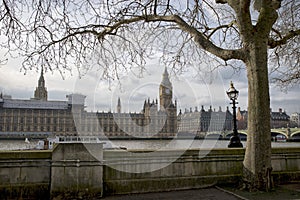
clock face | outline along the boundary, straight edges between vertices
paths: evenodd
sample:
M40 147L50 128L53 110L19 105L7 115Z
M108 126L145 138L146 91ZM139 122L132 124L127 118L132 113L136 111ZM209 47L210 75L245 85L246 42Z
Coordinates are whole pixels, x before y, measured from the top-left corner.
M168 88L166 88L166 94L170 94L170 89Z

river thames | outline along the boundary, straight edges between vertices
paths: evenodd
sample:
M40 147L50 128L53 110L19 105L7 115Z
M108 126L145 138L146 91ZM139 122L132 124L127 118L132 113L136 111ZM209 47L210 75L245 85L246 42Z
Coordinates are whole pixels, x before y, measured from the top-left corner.
M211 149L226 148L230 141L226 140L214 140L210 139L204 140L186 140L175 139L171 140L113 140L107 141L116 146L125 147L130 150L131 149L155 150L160 150L181 149ZM20 150L33 149L36 147L38 140L31 140L27 143L22 140L0 140L0 150ZM300 147L300 142L272 142L272 147ZM244 147L246 146L246 142L242 141Z

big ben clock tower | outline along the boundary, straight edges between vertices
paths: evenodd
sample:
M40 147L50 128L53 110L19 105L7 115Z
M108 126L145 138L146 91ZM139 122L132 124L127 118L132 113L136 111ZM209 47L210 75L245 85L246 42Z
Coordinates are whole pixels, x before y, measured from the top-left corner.
M166 67L163 76L162 81L159 88L160 108L160 111L164 112L166 115L166 119L163 126L162 130L159 132L164 135L162 136L167 136L167 137L176 135L177 129L177 104L175 100L175 105L172 101L173 93L172 88L173 90L172 85L170 81L169 76L167 69Z
M169 79L169 75L167 71L167 68L165 68L162 81L160 85L159 91L160 103L160 109L163 110L168 108L172 103L172 85Z

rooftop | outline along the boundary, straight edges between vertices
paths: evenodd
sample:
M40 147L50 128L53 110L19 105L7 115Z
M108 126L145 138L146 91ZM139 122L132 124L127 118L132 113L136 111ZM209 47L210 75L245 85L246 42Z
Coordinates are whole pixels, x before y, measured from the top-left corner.
M44 101L33 99L28 100L16 99L7 99L3 98L5 99L0 99L0 103L1 101L3 104L3 108L16 108L35 109L67 109L68 107L68 102L66 101Z

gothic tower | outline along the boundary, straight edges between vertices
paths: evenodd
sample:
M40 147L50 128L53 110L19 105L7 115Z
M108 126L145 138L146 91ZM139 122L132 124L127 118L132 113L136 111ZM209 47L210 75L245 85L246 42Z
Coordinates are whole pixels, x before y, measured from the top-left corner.
M118 98L117 109L117 113L121 113L121 103L120 98Z
M34 99L45 101L47 101L47 90L45 86L45 82L43 72L43 68L42 68L40 77L38 81L38 87L36 87L36 89L34 93Z
M160 106L160 110L164 110L168 108L172 103L172 85L169 79L169 75L167 69L166 67L163 76L162 81L159 88Z
M172 83L170 82L169 75L166 67L163 76L162 81L159 88L160 108L160 111L162 111L166 113L167 117L163 127L161 131L162 134L166 136L173 136L176 134L177 130L177 104L175 100L175 105L172 101L173 93Z

